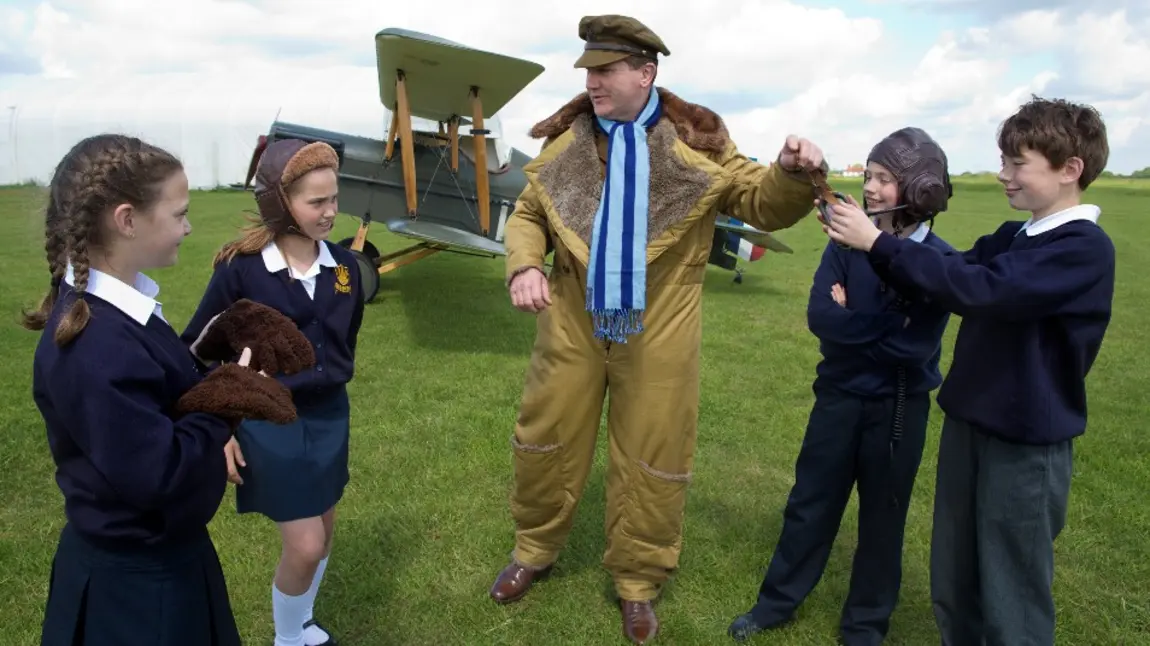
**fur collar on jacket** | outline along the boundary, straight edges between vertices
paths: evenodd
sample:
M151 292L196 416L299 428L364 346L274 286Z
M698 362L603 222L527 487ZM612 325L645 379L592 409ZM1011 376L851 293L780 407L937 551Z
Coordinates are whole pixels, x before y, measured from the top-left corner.
M722 154L729 141L729 134L721 117L706 107L685 101L661 86L657 90L662 101L664 117L671 122L681 140L693 149ZM535 124L528 134L533 138L555 138L571 127L577 117L583 114L592 114L592 102L584 91L549 117Z

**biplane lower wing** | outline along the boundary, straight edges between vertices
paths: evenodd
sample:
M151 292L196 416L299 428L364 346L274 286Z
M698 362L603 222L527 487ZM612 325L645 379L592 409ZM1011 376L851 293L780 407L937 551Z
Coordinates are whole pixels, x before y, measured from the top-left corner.
M734 233L751 244L760 246L767 250L783 253L793 254L793 250L788 246L767 232L764 232L732 219L716 222L716 228L727 232Z
M436 223L417 220L393 219L386 222L389 232L401 236L423 241L433 246L442 247L442 250L455 250L493 256L504 256L506 251L502 243L456 228Z
M721 215L716 219L711 255L708 260L709 264L735 272L734 282L742 283L742 271L737 265L739 259L749 262L755 262L763 258L768 251L792 254L793 250L767 232L761 231L729 216Z

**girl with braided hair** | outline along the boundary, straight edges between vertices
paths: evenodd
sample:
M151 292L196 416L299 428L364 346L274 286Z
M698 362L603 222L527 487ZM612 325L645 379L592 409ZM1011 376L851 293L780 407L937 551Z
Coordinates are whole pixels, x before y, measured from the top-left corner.
M214 317L241 299L249 299L280 312L302 330L314 355L314 366L289 377L268 370L290 389L300 417L289 425L246 420L227 447L229 479L237 485L236 502L239 513L256 512L277 523L282 543L281 557L270 587L275 646L335 646L335 639L313 616L314 602L330 556L337 505L349 480L348 459L350 412L347 385L354 375L355 350L364 307L357 264L350 251L327 241L337 210L339 157L331 145L289 139L273 141L262 154L256 169L254 191L259 217L239 238L224 245L215 259L215 268L201 302L183 334L186 343L201 338L210 339L221 322Z
M941 339L949 320L946 310L904 289L901 294L881 280L863 253L828 241L813 280L808 307L808 326L819 340L822 356L813 385L815 401L795 468L795 482L785 507L783 530L751 611L737 618L729 628L729 635L740 642L755 633L787 622L821 578L853 487L857 486L859 500L858 543L840 627L843 645L879 644L885 639L900 590L903 535L909 503L922 455L931 403L928 394L940 384ZM923 130L911 127L898 130L876 144L868 157L863 188L865 208L878 227L896 236L946 252L952 247L929 229L935 215L946 209L950 191L945 153Z
M24 313L24 327L43 332L35 352L32 395L43 417L67 519L54 557L41 641L42 646L173 646L185 644L232 646L240 643L218 557L207 529L226 489L227 470L224 447L241 418L287 421L296 417L289 393L278 382L247 367L253 350L245 347L238 362L224 365L205 375L183 341L164 319L156 283L141 272L175 264L181 240L192 231L188 219L188 181L180 161L168 152L132 137L107 134L80 140L59 162L51 182L46 212L46 251L51 279L50 289L37 311ZM264 332L290 335L282 326Z

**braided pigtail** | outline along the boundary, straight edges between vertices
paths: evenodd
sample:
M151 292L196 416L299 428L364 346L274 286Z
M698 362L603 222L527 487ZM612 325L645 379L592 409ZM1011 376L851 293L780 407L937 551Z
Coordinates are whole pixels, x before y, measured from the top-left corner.
M36 331L43 330L58 297L60 285L66 273L67 261L67 246L62 224L63 220L56 203L54 194L50 193L45 214L45 253L48 261L51 281L49 289L36 310L22 312L23 317L22 326L27 329Z
M90 218L79 215L73 217L67 239L68 248L73 270L75 298L67 312L61 319L55 331L55 340L58 345L65 345L72 341L86 326L90 318L90 309L88 303L83 297L86 292L89 278L88 238L91 225Z
M158 199L162 182L183 166L171 153L133 137L105 134L86 138L75 145L58 164L53 175L45 217L45 248L51 279L49 291L35 312L24 312L23 327L33 330L44 330L60 297L61 287L70 266L72 270L74 299L60 318L54 333L56 344L63 345L71 342L85 329L92 314L85 296L88 287L92 252L97 249L107 257L111 247L104 238L103 219L120 204L130 204L142 211L148 210Z

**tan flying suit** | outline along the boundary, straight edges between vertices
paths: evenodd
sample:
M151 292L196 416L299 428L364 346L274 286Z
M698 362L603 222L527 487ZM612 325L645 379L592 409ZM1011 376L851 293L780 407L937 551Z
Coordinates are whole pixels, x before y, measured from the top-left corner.
M724 213L765 231L790 227L812 211L814 195L808 176L752 161L737 150L718 114L659 88L663 116L647 134L650 168L645 329L624 344L596 339L586 304L586 282L593 225L604 182L608 140L596 123L590 100L585 92L531 129L531 136L545 139L541 154L524 168L529 182L509 219L505 239L508 281L526 268L543 268L547 251L554 249L553 269L548 279L552 305L538 315L537 334L513 439L515 483L510 502L517 529L514 562L537 570L553 564L565 543L591 466L605 397L610 393L605 567L611 572L620 598L631 601L652 600L678 564L684 510L696 443L703 282L717 214ZM576 67L597 67L634 55L670 54L658 36L634 19L621 16L584 17L578 33L588 44Z

